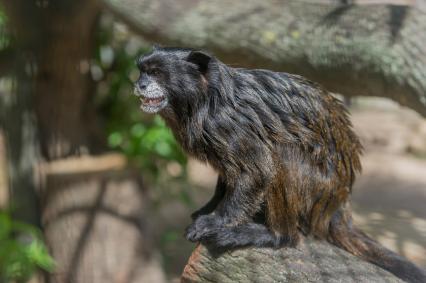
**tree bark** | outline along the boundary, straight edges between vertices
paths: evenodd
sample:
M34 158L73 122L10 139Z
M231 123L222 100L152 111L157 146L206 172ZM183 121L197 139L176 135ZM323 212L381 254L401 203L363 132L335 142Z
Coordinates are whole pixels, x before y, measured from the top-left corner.
M331 91L347 95L366 95L387 97L413 109L426 116L426 0L376 1L363 0L353 1L311 0L263 1L249 0L239 1L217 0L212 1L190 0L177 1L167 0L104 0L106 7L129 25L137 32L150 40L164 44L208 49L216 54L227 63L238 66L267 68L300 74L322 84ZM355 4L338 4L346 2Z
M361 260L340 249L325 242L321 242L311 239L306 239L296 248L287 248L275 250L271 249L260 249L254 248L242 249L218 255L213 252L209 252L204 246L199 245L192 254L182 274L181 282L219 282L223 283L240 282L327 282L364 283L375 282L379 283L404 282L376 266Z

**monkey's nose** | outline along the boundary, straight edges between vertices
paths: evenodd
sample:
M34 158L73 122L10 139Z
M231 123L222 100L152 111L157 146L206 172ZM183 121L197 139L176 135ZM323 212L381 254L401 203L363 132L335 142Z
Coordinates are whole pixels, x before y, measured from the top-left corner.
M138 85L141 90L145 90L147 87L147 83L139 82Z

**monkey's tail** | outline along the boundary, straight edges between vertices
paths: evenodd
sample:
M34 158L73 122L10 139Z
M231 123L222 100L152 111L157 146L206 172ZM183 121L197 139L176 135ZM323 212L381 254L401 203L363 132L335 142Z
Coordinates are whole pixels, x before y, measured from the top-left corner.
M422 269L401 256L387 249L372 239L360 230L352 225L352 218L350 212L343 209L338 211L334 214L330 224L328 241L337 246L349 252L354 255L372 263L390 272L404 281L416 283L426 283L426 270Z

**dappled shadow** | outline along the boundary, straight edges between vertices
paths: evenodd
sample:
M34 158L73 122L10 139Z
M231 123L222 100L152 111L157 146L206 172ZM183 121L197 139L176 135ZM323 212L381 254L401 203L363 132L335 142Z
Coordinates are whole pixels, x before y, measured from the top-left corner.
M349 3L342 3L342 4L338 6L334 9L328 13L324 16L319 24L322 25L332 25L337 23L342 16L346 13L352 8L354 7L354 5ZM344 2L349 2L347 1L341 1Z
M144 232L144 226L139 216L121 214L115 210L109 207L104 206L102 203L95 203L96 209L92 206L76 206L67 209L60 212L56 216L45 223L45 226L54 225L55 221L60 221L62 217L72 216L74 214L82 213L88 215L94 214L94 208L96 213L106 214L113 217L132 225L136 228L142 233Z
M90 174L52 174L46 179L47 196L44 200L44 228L55 259L60 263L53 275L56 281L69 283L78 282L105 282L109 277L111 281L127 283L134 282L164 282L163 274L157 257L153 257L154 253L151 236L145 220L146 216L146 192L139 175L135 175L132 171L123 170L114 172L98 172Z
M426 187L425 183L421 182L403 180L387 175L366 176L355 186L353 196L353 202L355 218L355 222L366 232L375 239L396 252L410 258L415 259L417 263L426 267Z
M77 271L80 259L88 240L90 233L94 226L95 221L100 205L101 205L106 192L106 184L105 180L101 181L101 182L99 191L94 203L93 206L88 209L86 223L82 229L73 254L71 258L70 266L69 266L66 278L66 283L72 283L74 280L74 275L77 274Z

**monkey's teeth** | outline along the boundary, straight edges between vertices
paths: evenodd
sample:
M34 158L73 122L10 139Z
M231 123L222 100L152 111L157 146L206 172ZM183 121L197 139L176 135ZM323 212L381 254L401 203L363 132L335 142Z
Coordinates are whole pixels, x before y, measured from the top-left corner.
M156 105L160 103L164 100L164 97L149 98L145 97L143 98L141 98L142 103L148 105Z

